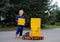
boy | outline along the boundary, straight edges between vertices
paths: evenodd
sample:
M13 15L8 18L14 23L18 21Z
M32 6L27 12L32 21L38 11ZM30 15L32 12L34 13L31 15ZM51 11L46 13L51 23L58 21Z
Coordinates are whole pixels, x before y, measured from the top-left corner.
M17 27L16 36L17 37L18 33L20 37L22 37L23 27L23 26L18 25ZM23 13L25 12L23 10L19 10L19 14L16 18L16 22L18 22L18 18L24 18Z

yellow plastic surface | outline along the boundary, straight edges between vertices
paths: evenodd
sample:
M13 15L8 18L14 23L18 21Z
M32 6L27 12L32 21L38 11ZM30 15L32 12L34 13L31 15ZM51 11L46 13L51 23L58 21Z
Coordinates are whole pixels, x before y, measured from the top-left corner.
M23 25L24 27L25 23L25 19L23 18L18 18L18 25Z
M33 36L40 36L41 34L41 18L31 18L31 30L30 35Z

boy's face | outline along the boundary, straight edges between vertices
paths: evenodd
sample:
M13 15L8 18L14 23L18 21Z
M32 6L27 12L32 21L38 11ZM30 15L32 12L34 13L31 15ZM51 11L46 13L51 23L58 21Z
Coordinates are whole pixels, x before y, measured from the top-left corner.
M19 13L20 16L22 16L24 12L22 11L24 10L20 10Z

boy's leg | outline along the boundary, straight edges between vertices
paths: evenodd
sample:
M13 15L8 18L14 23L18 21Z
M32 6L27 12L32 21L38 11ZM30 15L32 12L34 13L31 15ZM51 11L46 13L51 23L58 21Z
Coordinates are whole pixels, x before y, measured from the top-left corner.
M19 36L22 36L23 31L23 27L21 26L20 32Z
M18 30L17 28L16 35L18 35L20 31L20 27L18 26L17 25Z
M17 29L16 34L17 36L19 33L19 29Z

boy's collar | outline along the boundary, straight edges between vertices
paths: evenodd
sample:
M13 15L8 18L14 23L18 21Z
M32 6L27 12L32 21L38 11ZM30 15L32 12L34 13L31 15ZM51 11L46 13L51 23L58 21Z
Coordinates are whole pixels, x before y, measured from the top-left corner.
M20 16L19 14L18 16ZM23 16L23 15L22 14L22 16Z

